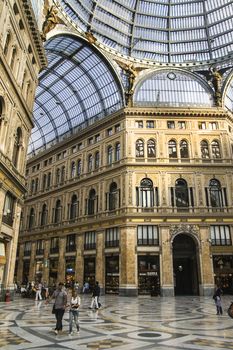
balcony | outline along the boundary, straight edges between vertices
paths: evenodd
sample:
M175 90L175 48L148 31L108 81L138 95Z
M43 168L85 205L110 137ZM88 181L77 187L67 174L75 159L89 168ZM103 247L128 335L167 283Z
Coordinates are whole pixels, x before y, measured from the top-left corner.
M66 246L66 250L67 254L69 252L75 252L76 250L76 245L74 244L72 245L70 245Z
M84 250L92 250L96 249L96 243L85 243L84 246Z
M51 247L50 250L50 254L58 254L59 252L59 247Z
M43 255L44 253L44 249L36 249L36 255Z

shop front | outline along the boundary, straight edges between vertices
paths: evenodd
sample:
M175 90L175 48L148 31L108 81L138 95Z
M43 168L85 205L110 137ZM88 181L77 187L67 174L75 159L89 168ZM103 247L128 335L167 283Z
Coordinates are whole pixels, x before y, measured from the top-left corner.
M213 266L214 272L215 284L216 286L220 286L223 291L224 294L233 294L233 256L231 255L214 255L213 258Z
M23 281L22 279L23 285L27 285L28 281L29 283L28 277L29 279L30 262L30 260L28 259L26 260L24 260L23 263Z
M50 258L49 263L49 285L52 286L56 284L57 283L58 275L58 259L54 259Z
M36 263L35 279L35 281L41 282L42 278L43 268L43 261L41 260L37 260Z
M75 257L71 257L73 258L67 258L66 261L65 278L66 282L66 286L68 287L72 287L75 281Z
M106 273L105 278L105 292L108 294L118 294L119 292L119 255L115 256L106 256L105 263L105 269Z
M89 283L90 292L92 290L95 284L95 274L96 264L95 257L87 257L89 258L84 258L84 283Z
M154 296L156 296L160 294L160 280L159 273L160 269L159 264L159 256L157 255L139 255L138 258L138 294L148 294Z

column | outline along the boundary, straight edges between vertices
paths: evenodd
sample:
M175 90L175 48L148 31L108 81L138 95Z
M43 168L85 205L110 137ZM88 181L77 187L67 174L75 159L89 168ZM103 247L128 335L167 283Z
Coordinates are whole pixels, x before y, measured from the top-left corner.
M59 252L58 269L58 283L61 282L65 282L65 263L66 265L65 257L66 241L66 237L60 237L59 240Z
M214 276L213 267L212 256L210 247L211 247L209 239L210 239L209 234L209 226L207 225L202 225L204 226L200 226L200 248L199 252L200 256L200 272L201 276L200 285L200 295L209 296L213 295L214 287Z
M136 248L136 230L135 226L128 226L120 229L120 244L121 248L120 259L120 276L119 291L119 295L124 296L136 296L138 293L136 276L137 272L137 262L136 264L137 257L135 252Z
M17 282L21 283L20 284L24 281L22 281L23 277L23 264L24 248L24 243L23 243L19 245L19 252L18 261L17 278Z
M174 282L173 269L172 252L172 248L170 240L169 230L169 226L161 226L160 229L160 241L161 249L162 253L160 257L160 271L161 291L161 295L164 296L174 296Z
M35 281L36 277L35 271L36 267L36 242L32 242L31 247L30 265L29 274L29 281Z
M44 260L43 267L42 280L45 282L49 283L49 260L50 244L51 240L45 240L44 243Z
M84 234L79 234L81 235L76 236L76 241L77 247L76 252L75 271L75 280L79 282L80 290L82 290L83 283L84 269L84 260L83 256L84 240Z
M95 274L96 276L96 280L97 282L98 280L101 291L103 290L105 285L105 281L104 276L105 268L104 261L105 263L104 254L104 230L99 230L101 231L96 231L96 236L97 234L96 241L96 270Z

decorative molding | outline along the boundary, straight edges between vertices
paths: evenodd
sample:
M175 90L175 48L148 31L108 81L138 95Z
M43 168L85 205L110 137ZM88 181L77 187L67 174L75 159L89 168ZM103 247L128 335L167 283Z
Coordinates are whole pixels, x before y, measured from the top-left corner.
M176 235L181 234L189 234L195 236L197 239L199 236L199 227L196 225L184 224L180 224L178 225L171 225L170 228L170 237L171 241L173 241Z

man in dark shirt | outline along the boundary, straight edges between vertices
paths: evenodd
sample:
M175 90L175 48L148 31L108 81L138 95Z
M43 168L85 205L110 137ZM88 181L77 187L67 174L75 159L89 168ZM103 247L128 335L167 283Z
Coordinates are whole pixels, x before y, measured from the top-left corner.
M53 313L55 314L56 320L56 326L54 330L54 331L56 335L61 331L62 331L62 320L65 310L67 303L67 295L66 291L63 290L64 284L65 283L60 282L57 287L57 288L54 292L51 298L55 298Z
M91 304L89 308L92 309L94 305L95 302L95 308L98 309L99 309L99 302L100 290L99 283L97 280L93 289L92 300L91 299Z

